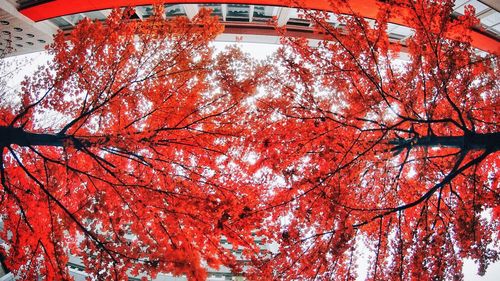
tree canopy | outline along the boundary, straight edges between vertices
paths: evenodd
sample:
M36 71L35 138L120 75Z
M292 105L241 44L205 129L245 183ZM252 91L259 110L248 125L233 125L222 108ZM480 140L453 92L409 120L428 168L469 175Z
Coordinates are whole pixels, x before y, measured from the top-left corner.
M365 242L373 252L368 279L397 280L461 279L463 258L470 258L479 262L482 274L490 262L498 261L498 214L499 210L498 175L500 136L498 129L499 80L497 55L492 54L483 56L477 55L465 33L455 40L445 39L442 34L450 34L455 30L466 30L477 23L470 11L457 20L450 17L453 1L402 1L381 7L378 17L371 21L352 15L338 15L341 28L330 25L328 13L306 11L305 16L325 38L316 46L301 38L287 38L277 56L275 65L281 65L268 82L281 93L262 101L263 113L276 118L263 118L265 130L257 135L264 140L256 149L270 156L262 159L258 166L280 171L286 183L274 196L268 208L272 215L272 236L281 243L279 254L262 265L270 275L289 280L290 276L309 279L355 278L356 252ZM411 10L406 19L415 33L402 44L390 41L385 30L395 4L404 5ZM408 59L397 60L403 51Z
M126 274L155 276L159 271L186 275L193 280L205 279L201 260L213 267L221 264L238 266L230 252L221 248L219 242L222 234L236 245L252 240L253 224L227 221L229 217L238 217L259 202L253 187L240 182L240 161L231 155L239 153L230 146L244 131L239 120L233 119L240 114L239 96L252 90L252 77L238 74L251 69L230 65L231 59L243 55L234 49L215 56L208 43L223 29L216 19L203 10L192 22L184 18L165 20L160 17L161 12L142 22L127 20L129 11L116 11L103 23L84 20L68 35L58 34L49 49L54 61L24 82L21 108L2 110L1 143L2 216L3 224L1 239L7 244L2 249L8 267L25 280L33 280L39 275L48 280L70 279L66 265L69 254L82 258L87 269L98 279L126 280Z
M468 32L478 24L473 9L467 8L464 17L452 17L453 1L399 0L381 5L376 19L365 19L355 13L344 15L346 1L331 0L339 25L330 24L331 12L302 11L321 41L314 45L306 39L283 36L281 48L266 61L256 61L234 46L216 53L210 43L224 27L204 9L191 21L185 18L163 19L161 8L151 17L142 21L129 21L130 9L115 10L105 22L81 21L70 33L59 33L48 50L54 59L23 82L20 105L1 102L0 119L0 213L3 224L0 250L8 268L22 279L71 280L66 264L70 254L81 258L92 279L123 280L129 275L155 277L159 272L186 276L191 280L205 280L207 267L227 266L234 272L255 280L356 279L356 259L365 244L371 252L368 280L403 280L462 279L463 258L477 260L480 274L499 258L499 233L500 204L498 174L500 142L499 121L500 87L498 54L480 54L471 46ZM403 17L414 34L400 42L391 41L386 27L400 6L408 11ZM243 250L244 264L218 242L223 238ZM278 246L273 250L261 252L254 235Z

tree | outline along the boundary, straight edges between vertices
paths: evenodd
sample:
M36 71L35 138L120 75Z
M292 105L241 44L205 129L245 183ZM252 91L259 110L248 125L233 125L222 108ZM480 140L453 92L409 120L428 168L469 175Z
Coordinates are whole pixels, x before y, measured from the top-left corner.
M256 261L255 276L264 274L269 279L353 280L356 276L355 260L364 242L372 252L368 280L458 280L463 278L461 269L464 257L479 262L479 274L484 274L488 264L499 260L499 224L500 204L498 175L500 136L498 129L500 89L497 54L478 55L471 46L468 31L478 23L471 7L466 8L464 17L452 18L453 1L397 1L380 4L380 11L375 19L365 19L356 14L342 15L339 11L351 10L345 1L330 1L341 25L330 25L330 13L318 11L304 11L304 16L324 39L315 46L303 38L286 38L273 64L279 65L269 77L270 94L259 99L260 116L255 119L255 150L260 153L255 173L278 179L267 183L273 194L263 212L270 212L268 236L279 243L279 250L274 256ZM402 42L391 42L386 31L388 22L392 16L401 16L414 31L414 35ZM407 55L407 60L398 59L402 51Z
M268 65L260 65L233 47L215 56L208 43L221 31L221 25L204 10L192 22L181 18L166 20L158 13L144 21L128 21L130 10L116 11L103 23L84 20L69 34L60 33L49 49L54 61L24 82L21 106L2 103L0 114L0 159L2 238L1 253L8 267L23 279L70 279L66 266L69 254L81 257L90 275L96 279L123 280L128 274L154 277L158 272L184 274L193 281L205 278L204 266L226 265L236 272L242 269L230 252L218 243L223 235L236 247L245 247L244 255L252 260L247 276L256 280L293 279L354 279L357 252L365 242L372 251L369 279L461 279L462 258L472 258L480 263L480 274L497 259L499 234L498 155L500 139L498 128L498 54L478 55L470 45L467 33L477 22L470 7L462 18L451 18L452 1L398 0L382 4L377 18L369 21L356 14L340 15L350 9L344 0L331 1L342 25L331 26L328 12L303 11L323 40L314 48L303 38L284 38L284 45ZM414 29L414 35L401 43L390 41L386 32L389 19L400 11L407 24ZM254 243L252 233L279 244L278 253L260 253ZM407 54L408 60L397 60L401 51Z
M203 10L191 21L185 18L163 19L161 7L157 7L156 14L144 21L129 21L130 9L114 11L104 23L84 19L69 34L59 33L48 50L54 60L23 82L22 103L19 107L3 104L0 117L0 148L1 197L0 212L3 225L0 250L8 268L24 280L70 280L67 265L69 254L81 257L88 273L99 280L125 280L128 274L154 277L159 272L187 275L190 280L202 280L206 276L204 265L216 267L222 264L236 271L241 268L230 251L221 247L219 241L223 235L236 246L242 245L251 251L258 250L253 241L252 230L259 227L259 215L248 214L259 202L255 188L242 181L245 162L239 160L239 151L230 147L246 133L240 119L233 118L242 114L241 97L252 92L259 75L253 72L250 64L236 64L246 57L234 48L215 56L209 43L223 29L216 18L210 17L210 11ZM246 217L245 223L234 219Z

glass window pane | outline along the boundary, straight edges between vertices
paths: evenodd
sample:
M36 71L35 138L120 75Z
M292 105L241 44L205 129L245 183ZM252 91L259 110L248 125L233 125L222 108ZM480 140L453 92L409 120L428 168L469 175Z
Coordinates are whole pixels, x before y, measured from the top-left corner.
M221 4L201 4L198 6L202 7L207 8L212 10L212 15L222 17L222 11Z
M249 16L249 5L237 4L228 4L228 8L226 17L228 18L232 17L233 18L248 18Z
M60 17L58 17L56 18L50 19L50 21L60 28L63 29L71 26L71 24L67 21Z
M165 13L167 17L184 16L186 15L185 11L182 5L180 4L174 4L172 5L165 5Z
M274 13L275 7L269 6L255 6L254 9L253 17L253 21L267 21L271 19L274 15Z

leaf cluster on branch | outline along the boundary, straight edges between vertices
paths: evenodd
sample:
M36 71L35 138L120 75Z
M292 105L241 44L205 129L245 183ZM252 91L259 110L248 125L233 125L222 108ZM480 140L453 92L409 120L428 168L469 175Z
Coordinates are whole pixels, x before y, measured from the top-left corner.
M500 140L499 124L500 84L497 54L477 55L467 32L478 23L469 7L461 18L451 17L453 1L399 0L380 3L378 17L368 20L355 13L339 14L349 8L348 2L331 0L340 25L330 24L331 13L303 10L304 17L322 38L316 46L304 38L283 37L280 49L266 61L257 61L234 46L216 53L210 43L222 30L221 24L204 9L191 21L185 18L163 19L161 6L153 16L140 22L128 20L131 9L115 10L104 23L84 19L68 34L59 33L49 49L53 61L23 82L20 107L0 103L0 213L2 222L0 251L7 267L22 279L71 280L66 264L70 255L80 257L91 277L101 280L127 280L127 275L155 277L159 272L187 276L189 280L205 280L207 267L228 266L233 272L257 280L354 280L357 275L357 258L365 245L371 252L368 280L461 280L464 257L480 262L480 273L499 258L499 234L500 203L498 175ZM403 17L414 33L402 42L391 42L386 31L392 17ZM225 237L234 249L241 249L244 263L219 243ZM277 248L262 252L254 236ZM403 51L408 59L399 59Z

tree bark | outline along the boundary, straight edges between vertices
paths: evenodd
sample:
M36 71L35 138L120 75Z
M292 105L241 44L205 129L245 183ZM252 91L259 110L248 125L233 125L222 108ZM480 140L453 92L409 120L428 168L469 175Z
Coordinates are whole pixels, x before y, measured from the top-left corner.
M21 146L51 146L60 147L64 145L69 141L72 141L73 145L77 147L89 146L91 144L85 140L78 139L72 136L64 134L44 134L27 132L21 128L12 127L0 126L0 147L5 147L14 144Z
M428 136L410 139L398 139L388 142L396 146L391 149L394 151L398 151L406 148L419 147L454 147L469 150L488 150L492 152L500 150L500 132L496 132L492 133L473 133L461 136Z

